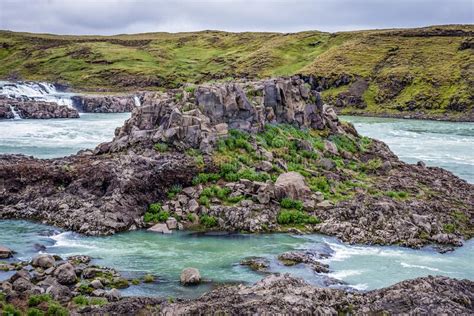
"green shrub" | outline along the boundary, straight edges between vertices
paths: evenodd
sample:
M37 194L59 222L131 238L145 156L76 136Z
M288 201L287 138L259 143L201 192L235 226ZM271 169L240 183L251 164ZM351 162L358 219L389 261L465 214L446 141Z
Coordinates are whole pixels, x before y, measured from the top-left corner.
M36 308L29 308L26 315L29 316L44 316L44 312L43 311Z
M241 195L237 196L229 197L226 199L227 202L232 203L237 203L243 200L245 197Z
M82 295L80 295L73 298L73 302L77 305L81 306L85 306L89 304L89 302L88 298Z
M159 152L166 152L168 149L168 145L164 143L157 143L154 145L154 149L158 151Z
M139 285L140 284L140 280L138 279L134 279L131 281L132 285Z
M210 201L209 197L205 196L206 195L201 195L198 201L200 205L202 205L208 207L210 206Z
M127 279L122 278L118 278L111 283L111 287L113 288L122 289L129 287L129 283Z
M200 220L201 224L208 228L211 228L217 226L217 220L214 216L204 215L200 218Z
M284 210L280 211L277 217L277 222L282 225L295 224L316 224L320 222L318 218L314 216L310 216L307 214L301 211L297 210Z
M370 148L372 144L372 140L369 138L364 136L360 138L359 145L361 151L364 152L368 151Z
M443 230L445 233L449 233L451 234L455 232L456 226L454 224L450 223L446 224L443 225Z
M2 315L9 316L22 316L21 311L15 308L15 306L11 304L7 304L3 306L3 310Z
M392 198L397 199L404 199L408 197L408 193L403 191L389 191L385 193L387 194L386 195Z
M167 195L169 199L172 199L178 194L182 191L182 186L180 185L173 185L168 191Z
M326 177L322 176L318 177L313 177L309 179L309 183L310 187L313 191L318 191L324 193L329 193L331 188L329 183Z
M289 198L285 198L280 201L280 205L282 208L291 209L295 209L300 211L303 210L303 204L301 201L297 200L293 200Z
M175 101L181 101L183 98L183 93L176 93L174 97Z
M196 87L194 86L188 86L184 88L185 91L192 94L195 92Z
M193 179L192 184L194 185L203 184L209 182L214 182L220 179L220 175L219 174L211 173L200 173Z
M349 137L345 135L334 135L336 136L331 136L330 139L336 146L340 151L343 150L349 152L354 153L358 151L358 149L357 145L354 140L353 140Z
M188 214L187 215L187 220L191 222L194 222L196 218L196 216L194 214L190 213Z
M69 313L67 309L56 303L52 303L54 304L50 304L47 311L45 315L48 316L65 316L69 315Z
M94 291L94 288L87 283L81 283L78 288L78 290L80 293L85 295L90 294Z
M162 207L161 203L153 203L149 205L148 211L153 214L158 214L161 210L162 212Z
M102 306L106 304L107 304L107 299L104 298L92 297L89 300L89 305L96 306Z
M48 294L40 294L38 295L31 295L28 299L28 306L33 307L38 305L43 302L50 302L52 299L50 295Z

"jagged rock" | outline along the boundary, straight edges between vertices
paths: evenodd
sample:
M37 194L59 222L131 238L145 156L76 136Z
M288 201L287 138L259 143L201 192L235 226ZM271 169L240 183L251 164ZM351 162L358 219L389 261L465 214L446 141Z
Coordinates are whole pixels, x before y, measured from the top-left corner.
M397 314L424 313L432 315L437 314L470 314L472 310L472 302L474 295L474 283L469 280L458 280L445 277L427 277L404 281L383 289L364 292L345 291L337 289L320 288L309 285L304 280L286 275L270 275L253 285L249 286L234 286L220 287L194 300L184 300L171 304L162 305L160 311L164 314L205 314L219 312L227 314L305 314L336 315L342 311L353 314ZM147 305L142 303L142 307Z
M97 280L93 280L90 284L94 289L103 289L104 286L103 285L101 281L96 279Z
M199 284L201 281L201 276L199 270L195 268L186 268L181 272L180 279L181 284L186 285L192 285Z
M64 263L57 267L54 273L54 275L57 279L59 283L63 285L67 285L74 284L76 281L76 273L74 268L72 264L68 263Z
M316 272L321 273L329 273L329 266L318 261L316 259L318 256L313 253L309 252L299 252L293 251L291 252L287 252L282 254L277 257L283 264L287 266L291 266L302 263L307 264Z
M57 300L61 302L67 302L72 298L72 294L70 289L66 286L58 283L54 283L46 289L46 293L50 294L53 298L55 300Z
M304 177L300 174L296 172L288 172L286 173L280 174L275 183L275 197L280 200L286 197L295 200L300 200L302 201L311 196L311 192L305 181Z
M10 249L6 247L0 245L0 259L5 259L9 258L13 256L13 251Z
M166 221L166 224L169 230L173 230L177 228L177 223L178 223L176 219L172 217L170 218Z
M141 99L137 96L129 95L125 96L105 95L79 95L71 97L74 107L81 112L88 113L108 113L131 112L137 105L135 101Z
M46 254L40 254L32 259L31 265L34 267L39 267L45 269L47 269L54 266L55 262L55 260L53 257L53 256Z
M68 261L71 261L75 263L80 263L87 264L93 259L89 256L85 255L77 255L73 256L69 256L68 259L67 257Z

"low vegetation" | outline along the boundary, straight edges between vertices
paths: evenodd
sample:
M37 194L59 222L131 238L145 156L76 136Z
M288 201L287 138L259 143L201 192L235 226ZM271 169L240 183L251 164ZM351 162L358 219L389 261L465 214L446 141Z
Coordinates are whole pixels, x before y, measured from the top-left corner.
M313 31L286 34L276 33L231 33L215 31L206 31L190 33L156 33L110 36L61 36L0 31L0 78L16 78L57 82L70 85L76 89L122 91L126 89L152 89L175 88L186 82L186 93L194 93L194 84L216 80L244 77L260 78L298 74L313 75L326 78L323 97L328 102L333 102L340 94L349 92L361 98L364 108L349 105L342 109L342 113L397 113L405 111L423 111L434 114L447 112L456 115L472 109L472 50L462 44L474 33L473 25L454 25L398 30L381 30L328 33ZM360 88L352 85L360 79L365 82ZM184 95L178 94L175 98L180 99Z

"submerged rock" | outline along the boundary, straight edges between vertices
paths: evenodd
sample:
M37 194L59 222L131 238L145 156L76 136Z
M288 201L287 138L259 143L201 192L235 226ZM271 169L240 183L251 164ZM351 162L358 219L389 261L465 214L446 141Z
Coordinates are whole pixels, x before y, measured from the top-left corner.
M4 259L9 258L13 256L13 251L10 249L6 247L0 245L0 259Z
M251 269L258 272L267 272L270 265L268 259L260 257L250 257L244 259L240 261L240 265L248 266Z

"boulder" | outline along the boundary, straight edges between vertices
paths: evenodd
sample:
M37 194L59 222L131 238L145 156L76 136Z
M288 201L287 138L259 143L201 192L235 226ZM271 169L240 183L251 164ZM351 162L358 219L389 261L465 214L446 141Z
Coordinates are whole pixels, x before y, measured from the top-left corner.
M201 276L199 270L195 268L187 268L182 271L182 272L180 276L180 282L184 285L192 285L199 284L201 281Z
M173 217L171 217L167 219L166 224L169 230L172 230L177 228L177 224L178 224L177 220Z
M115 289L110 289L112 290L107 291L104 296L110 301L116 301L120 300L121 296L121 294L119 290Z
M6 247L0 245L0 259L4 259L9 258L13 256L13 251L10 249Z
M94 289L103 289L104 286L103 285L101 281L96 279L97 280L93 280L90 284Z
M55 260L53 256L46 254L40 254L32 259L31 265L34 267L41 267L39 268L47 269L54 266L55 264Z
M168 227L166 223L160 223L156 224L147 230L149 231L159 233L167 234L171 234L172 232Z
M303 176L297 172L288 172L286 173L280 174L275 183L275 197L280 200L284 198L289 198L295 200L299 200L303 201L311 196L311 190L307 185Z
M68 262L63 264L62 264L55 269L54 275L57 279L60 284L67 285L74 284L77 280L75 270L73 265Z
M54 283L46 289L46 293L50 294L53 298L55 300L57 300L61 302L65 302L69 301L72 297L72 295L71 291L67 286L59 284L60 283Z

